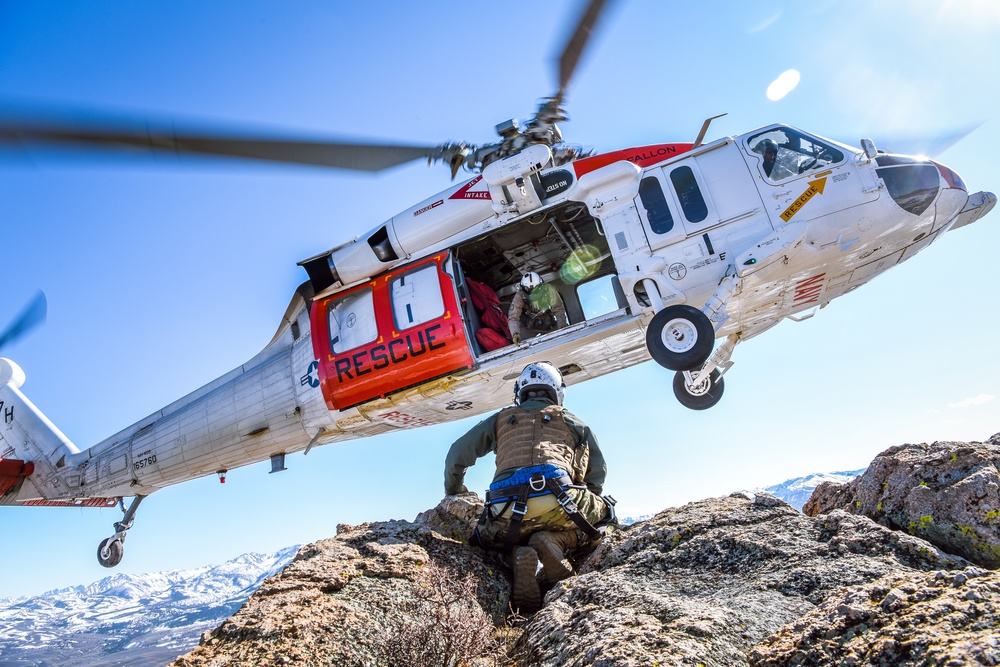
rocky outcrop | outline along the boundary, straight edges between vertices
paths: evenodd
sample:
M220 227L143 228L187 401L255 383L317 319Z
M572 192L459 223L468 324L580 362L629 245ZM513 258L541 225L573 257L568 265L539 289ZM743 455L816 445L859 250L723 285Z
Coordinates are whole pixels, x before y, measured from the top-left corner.
M442 656L460 654L469 665L747 664L747 651L783 626L805 616L844 586L871 584L886 575L905 576L927 571L962 569L969 564L907 534L890 530L866 518L838 511L818 519L806 517L783 502L767 495L707 500L666 511L612 534L579 567L579 573L547 594L545 607L517 630L504 626L509 587L496 559L464 544L462 537L481 506L473 494L450 498L414 522L398 521L339 527L337 537L306 546L284 572L267 582L237 614L203 638L201 647L174 662L175 667L302 664L329 665L403 664L418 665L449 664Z
M543 608L529 619L508 617L509 583L499 559L466 544L482 505L476 494L449 497L411 522L397 521L338 527L338 536L306 546L282 573L266 582L235 616L202 638L199 648L174 662L175 667L234 667L254 665L374 665L502 667L531 666L693 665L751 667L862 665L999 665L1000 573L984 570L910 532L890 528L885 503L879 522L840 507L815 517L805 516L774 496L737 494L671 509L607 535L600 546L577 562L577 574L547 592ZM986 453L995 451L996 437L988 443L906 446L887 451L870 468L878 476L852 483L858 490L903 488L906 475L922 474L910 485L939 491L942 499L902 494L899 505L907 511L931 511L936 524L959 514L944 512L964 498L975 513L994 501ZM870 498L831 489L855 509Z
M496 625L502 625L509 589L506 578L482 552L441 533L467 529L483 505L473 493L451 498L420 516L421 522L394 521L338 527L338 536L304 546L293 561L277 576L266 582L233 617L202 637L200 647L171 663L176 667L227 667L269 665L382 665L435 664L420 661L422 655L448 654L471 655L498 650L493 637Z
M744 496L708 500L665 511L612 536L580 567L581 573L547 595L545 605L525 628L524 642L531 647L532 665L746 665L746 651L786 624L803 616L840 588L874 581L887 574L965 567L967 563L909 535L888 530L866 518L837 512L820 520L808 518L774 497L759 495L752 500Z
M889 575L867 585L847 588L830 596L817 608L773 635L750 651L750 663L755 667L853 665L999 665L1000 658L1000 574L969 567L963 571Z
M907 444L891 448L876 457L863 474L847 484L825 483L820 485L803 508L804 513L814 516L839 508L851 513L865 515L883 525L921 537L950 553L957 554L983 567L995 569L1000 567L1000 433L985 442L936 442L932 444Z

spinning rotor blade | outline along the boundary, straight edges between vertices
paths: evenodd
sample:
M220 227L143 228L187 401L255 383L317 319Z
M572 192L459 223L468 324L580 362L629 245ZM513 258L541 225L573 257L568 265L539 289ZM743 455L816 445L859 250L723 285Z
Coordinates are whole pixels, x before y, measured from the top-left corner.
M587 5L564 47L558 61L559 88L555 94L541 102L534 118L528 122L523 132L533 143L541 143L551 146L562 143L563 139L557 123L568 120L563 105L570 80L597 25L602 12L610 0L589 0Z
M43 291L39 291L32 301L7 329L0 334L0 348L13 342L36 326L44 322L47 311L47 301Z
M186 134L150 127L142 129L105 129L98 125L54 124L0 120L0 142L24 144L56 144L116 150L144 149L149 151L221 156L285 163L302 164L371 172L375 172L422 158L433 159L443 157L448 146L423 146L270 139L190 133Z
M584 50L598 21L601 13L607 3L607 0L590 0L575 29L564 48L559 61L559 89L556 97L562 98Z
M556 94L541 104L535 118L528 123L522 137L505 137L501 142L478 147L461 143L445 143L437 146L309 140L249 135L241 136L187 128L179 131L170 123L153 124L134 118L111 118L91 113L80 118L44 119L47 114L21 112L19 116L0 115L0 151L4 144L23 145L54 145L94 150L139 151L225 157L283 163L310 165L369 172L376 172L422 158L430 162L442 161L448 164L453 178L461 168L477 172L494 159L518 152L527 143L542 143L552 146L563 141L556 123L567 119L561 107L567 87L603 11L611 0L589 0L559 59L559 88Z
M873 138L878 148L887 152L911 155L923 155L928 157L935 158L948 149L982 126L983 122L982 122L928 136L915 137L911 136L897 136L890 134L883 135L875 134Z

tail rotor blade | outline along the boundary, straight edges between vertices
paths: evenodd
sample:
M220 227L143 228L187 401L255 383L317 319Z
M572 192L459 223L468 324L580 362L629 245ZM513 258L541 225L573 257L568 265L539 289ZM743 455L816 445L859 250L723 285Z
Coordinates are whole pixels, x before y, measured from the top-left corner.
M13 342L37 326L45 321L47 313L47 302L44 292L39 291L32 301L7 329L0 333L0 349Z

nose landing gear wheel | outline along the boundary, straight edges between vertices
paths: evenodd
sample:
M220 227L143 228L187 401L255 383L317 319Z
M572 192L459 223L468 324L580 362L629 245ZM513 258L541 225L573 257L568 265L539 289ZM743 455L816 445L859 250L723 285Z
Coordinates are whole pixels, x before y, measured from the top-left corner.
M703 379L692 387L688 387L685 372L677 372L674 377L673 388L675 396L680 403L691 410L703 410L714 406L721 400L724 390L724 381L718 370L713 370L708 377Z
M112 568L119 564L123 556L123 544L121 540L116 537L110 537L102 541L99 546L97 553L97 558L101 566L108 568Z
M660 365L670 370L681 371L691 371L702 367L713 351L715 330L711 322L703 312L688 305L674 305L660 310L652 319L646 331L646 344L652 358Z

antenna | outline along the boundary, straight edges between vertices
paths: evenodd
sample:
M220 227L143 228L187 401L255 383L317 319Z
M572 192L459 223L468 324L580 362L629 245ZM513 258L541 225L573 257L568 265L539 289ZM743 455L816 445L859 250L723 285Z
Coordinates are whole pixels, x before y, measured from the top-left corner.
M710 125L713 120L727 115L727 112L719 115L711 117L705 120L699 133L692 147L692 150L699 147L701 145L704 138Z

